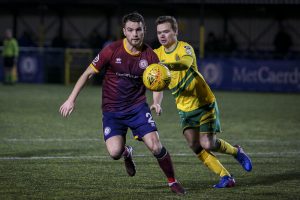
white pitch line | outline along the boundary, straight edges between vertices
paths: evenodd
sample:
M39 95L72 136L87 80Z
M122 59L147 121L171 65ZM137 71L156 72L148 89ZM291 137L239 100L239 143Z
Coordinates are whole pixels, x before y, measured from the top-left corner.
M87 141L101 141L101 139L97 138L66 138L68 139L62 138L33 138L27 139L9 138L5 138L2 140L9 142L69 142L80 141L78 142Z
M100 155L98 156L42 156L22 157L0 157L0 160L4 161L7 160L44 160L61 159L65 160L78 159L109 159L109 155ZM294 157L298 155L300 155L300 151L296 151L292 152L262 152L252 153L248 153L248 155L253 156L258 156L267 157L265 156L272 157L277 157L281 158ZM172 156L181 157L195 157L195 155L191 153L177 153L175 154L171 154ZM138 154L133 156L135 157L149 157L153 155ZM227 155L217 153L218 156L225 156Z
M1 140L7 142L91 142L95 141L99 142L105 141L101 138L27 138L4 138L0 140L1 143ZM233 141L236 143L258 143L277 144L282 144L280 145L287 144L298 144L298 141L296 140L281 141L275 140L266 140L260 139L262 140L252 139L248 139L244 140L232 140ZM181 139L165 138L160 139L163 141L185 141L184 138ZM231 139L228 139L229 142Z

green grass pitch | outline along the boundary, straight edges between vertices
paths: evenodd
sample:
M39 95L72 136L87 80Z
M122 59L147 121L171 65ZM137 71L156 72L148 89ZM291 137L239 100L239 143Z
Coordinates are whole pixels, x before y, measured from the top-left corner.
M45 85L19 84L14 86L0 86L0 199L123 199L219 199L300 199L300 94L292 94L228 92L215 91L221 114L221 121L223 132L219 136L232 144L241 144L251 157L253 162L253 171L249 173L245 172L241 167L231 156L217 154L221 162L234 176L237 183L236 187L228 189L213 189L212 185L218 182L219 178L211 172L196 158L188 147L183 137L178 123L179 119L171 94L167 91L163 103L163 115L154 117L158 125L161 141L171 154L178 179L188 191L187 196L179 197L172 193L167 186L165 178L159 168L155 159L141 142L133 140L130 132L127 136L127 142L135 148L134 156L137 166L137 173L135 177L127 177L122 160L116 161L109 158L101 135L100 86L87 86L78 97L76 108L70 118L64 118L60 116L58 111L59 107L71 92L72 88L60 85ZM148 100L151 101L151 94L148 92Z

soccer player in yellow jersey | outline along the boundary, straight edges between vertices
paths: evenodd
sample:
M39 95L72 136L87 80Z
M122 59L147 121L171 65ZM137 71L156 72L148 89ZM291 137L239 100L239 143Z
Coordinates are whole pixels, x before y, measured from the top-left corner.
M213 187L218 188L233 187L235 184L235 180L211 151L232 155L242 166L247 171L252 171L252 164L250 159L239 145L234 146L219 138L215 134L221 131L219 117L219 112L215 96L201 74L199 73L195 55L193 48L188 43L177 40L178 30L176 19L171 16L161 16L156 20L158 40L162 46L154 50L158 56L161 63L167 66L171 71L171 82L169 87L175 99L183 130L183 134L186 139L189 146L201 161L211 170L221 177L220 182ZM163 92L156 92L153 96L153 103L151 106L158 114L162 111L160 106L163 98Z

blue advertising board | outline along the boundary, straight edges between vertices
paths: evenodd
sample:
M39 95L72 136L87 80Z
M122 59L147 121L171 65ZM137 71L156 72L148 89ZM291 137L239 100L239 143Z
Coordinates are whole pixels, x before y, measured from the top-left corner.
M17 64L18 78L18 82L25 83L43 83L44 81L44 70L43 59L42 55L35 51L21 51L19 55ZM4 71L3 60L1 57L0 62L0 81L4 81Z
M44 81L44 69L41 56L37 53L31 52L27 52L25 53L21 53L18 60L18 80L19 82L28 83L43 83Z
M260 60L254 59L222 58L218 58L214 59L204 59L199 65L199 71L201 72L212 89L230 90L247 91L276 92L300 92L300 60Z

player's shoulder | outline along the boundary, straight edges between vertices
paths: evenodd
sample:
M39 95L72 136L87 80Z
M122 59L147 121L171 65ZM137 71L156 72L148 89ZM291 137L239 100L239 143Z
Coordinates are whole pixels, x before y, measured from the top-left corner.
M185 54L192 55L194 53L194 49L193 48L188 42L180 41L179 40L178 45L179 49L185 53Z
M123 43L123 40L118 40L113 42L106 47L109 47L111 49L116 49L120 47L122 47Z
M163 51L164 49L164 48L161 44L161 46L155 49L154 50L154 51L157 55L158 53Z
M178 46L182 48L189 49L193 49L192 44L191 46L188 42L182 41L178 41Z
M119 40L115 41L111 43L104 47L101 51L101 53L105 55L109 55L113 53L114 51L115 53L118 49L122 49L122 40Z

